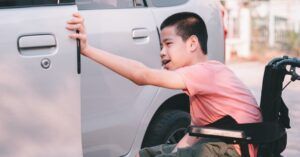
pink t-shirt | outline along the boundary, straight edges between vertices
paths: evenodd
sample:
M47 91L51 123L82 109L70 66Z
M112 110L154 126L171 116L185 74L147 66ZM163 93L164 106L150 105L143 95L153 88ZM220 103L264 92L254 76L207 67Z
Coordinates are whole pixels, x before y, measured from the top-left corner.
M213 122L221 118L226 115L229 115L235 119L239 123L249 123L260 122L262 121L261 114L260 110L254 97L244 84L238 79L232 71L223 64L217 61L211 61L202 62L194 65L180 68L175 71L180 74L185 82L186 87L183 91L189 96L190 100L190 111L193 125L203 126ZM252 145L249 145L250 157L256 157L257 152L257 148ZM237 149L239 153L241 149Z

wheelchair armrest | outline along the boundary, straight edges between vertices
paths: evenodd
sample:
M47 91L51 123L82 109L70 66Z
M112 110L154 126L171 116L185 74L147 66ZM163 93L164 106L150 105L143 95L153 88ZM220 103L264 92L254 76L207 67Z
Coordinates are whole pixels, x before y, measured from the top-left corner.
M246 140L247 138L244 132L244 131L239 130L221 129L212 127L208 127L202 126L204 127L194 126L189 126L188 128L188 132L190 136L205 137L225 138L234 139L240 139L240 140L244 139Z
M286 134L285 128L283 126L276 122L260 122L262 123L257 123L239 124L231 126L221 127L223 128L215 127L211 127L205 126L201 127L197 126L189 126L188 128L188 132L191 136L206 137L218 138L227 139L231 141L242 141L244 142L256 144L269 143L277 140Z
M188 132L190 136L205 137L222 139L227 141L227 142L240 145L242 157L250 157L249 152L249 148L246 141L248 140L248 138L245 134L245 132L240 130L222 129L212 127L202 126L204 127L194 126L189 126L188 128Z

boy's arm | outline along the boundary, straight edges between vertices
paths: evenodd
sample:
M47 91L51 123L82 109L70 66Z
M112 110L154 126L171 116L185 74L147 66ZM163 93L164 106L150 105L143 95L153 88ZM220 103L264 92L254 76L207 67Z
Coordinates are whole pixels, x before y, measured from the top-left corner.
M143 64L137 61L129 59L109 53L105 51L98 49L89 46L85 52L85 55L91 59L103 65L124 77L139 85L151 85L168 88L175 89L184 89L185 85L183 80L180 75L173 71L172 71L153 69L147 67Z
M72 18L68 23L66 28L73 31L77 30L80 32L77 34L75 33L70 35L70 38L76 39L80 39L81 49L81 53L86 56L110 69L128 79L139 85L151 85L168 88L175 89L185 89L185 84L183 80L179 74L173 71L162 70L152 69L147 67L141 63L134 60L129 59L109 53L105 51L89 46L87 42L87 36L85 30L84 24L84 20L79 13L75 13Z

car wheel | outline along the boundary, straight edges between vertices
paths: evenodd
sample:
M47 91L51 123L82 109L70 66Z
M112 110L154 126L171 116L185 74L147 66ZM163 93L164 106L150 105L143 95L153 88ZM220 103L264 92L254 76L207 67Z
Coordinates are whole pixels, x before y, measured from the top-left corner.
M150 124L147 131L143 142L142 147L148 147L157 145L162 144L174 144L179 142L181 138L185 135L186 131L186 129L190 124L190 116L187 112L179 110L169 110L161 112L158 116L156 116Z

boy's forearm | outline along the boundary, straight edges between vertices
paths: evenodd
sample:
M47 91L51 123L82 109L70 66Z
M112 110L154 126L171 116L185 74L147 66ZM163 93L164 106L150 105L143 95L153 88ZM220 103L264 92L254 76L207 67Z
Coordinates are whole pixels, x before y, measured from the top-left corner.
M115 72L137 84L142 85L146 83L143 79L143 74L148 68L143 64L137 61L129 59L119 56L109 53L103 50L88 46L84 54L89 58L101 64Z

